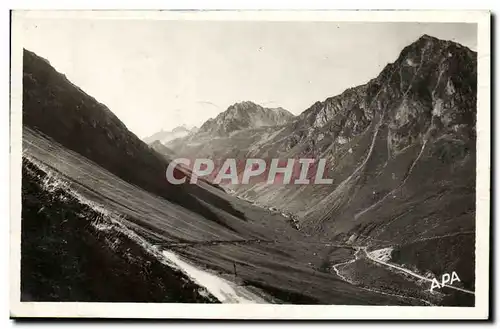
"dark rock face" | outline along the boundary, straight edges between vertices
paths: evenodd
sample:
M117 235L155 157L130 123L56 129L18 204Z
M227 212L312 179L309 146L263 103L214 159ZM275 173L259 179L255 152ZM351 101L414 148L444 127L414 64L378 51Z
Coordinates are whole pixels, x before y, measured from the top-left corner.
M283 125L295 117L291 113L282 108L277 108L273 109L269 108L265 108L252 102L246 101L231 105L227 110L219 114L215 119L211 119L205 122L201 127L199 131L202 133L206 133L217 136L226 136L235 131L239 130L269 126Z

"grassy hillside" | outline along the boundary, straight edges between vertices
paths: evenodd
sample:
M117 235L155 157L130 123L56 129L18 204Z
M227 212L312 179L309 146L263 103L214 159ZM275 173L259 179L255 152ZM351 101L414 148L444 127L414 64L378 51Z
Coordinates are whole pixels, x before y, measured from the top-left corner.
M242 219L242 214L233 209L229 203L193 185L178 186L170 184L164 177L168 163L165 158L151 149L128 129L108 108L84 92L51 67L49 63L32 52L25 50L23 60L23 124L44 134L71 150L75 151L98 164L126 181L200 214L206 218L224 225L215 214L204 206L201 200L209 203Z

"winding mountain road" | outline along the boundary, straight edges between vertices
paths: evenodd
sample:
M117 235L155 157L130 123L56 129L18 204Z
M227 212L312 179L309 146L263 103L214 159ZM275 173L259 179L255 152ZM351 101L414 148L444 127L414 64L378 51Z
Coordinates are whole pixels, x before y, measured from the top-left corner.
M399 266L382 261L374 257L367 251L367 247L360 247L360 251L361 250L365 253L366 257L372 261L391 268L404 272L419 279L430 282L434 281L432 279L422 276L407 269ZM455 290L474 295L474 292L469 290L444 284L442 286L450 288Z

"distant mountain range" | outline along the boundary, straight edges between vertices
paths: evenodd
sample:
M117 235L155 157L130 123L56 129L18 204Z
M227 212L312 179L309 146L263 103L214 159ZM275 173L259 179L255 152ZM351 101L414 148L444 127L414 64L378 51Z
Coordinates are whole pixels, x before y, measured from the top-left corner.
M245 102L236 103L228 107L227 110L219 114L216 118L207 120L200 128L199 133L208 134L215 136L227 136L233 132L247 129L271 126L281 125L286 123L294 117L294 115L288 111L280 107L278 108L265 108L250 101L243 101Z
M165 144L177 138L185 137L192 133L196 133L199 129L196 127L190 127L186 125L181 125L169 131L162 130L150 136L143 139L143 141L149 144L159 140L160 143Z

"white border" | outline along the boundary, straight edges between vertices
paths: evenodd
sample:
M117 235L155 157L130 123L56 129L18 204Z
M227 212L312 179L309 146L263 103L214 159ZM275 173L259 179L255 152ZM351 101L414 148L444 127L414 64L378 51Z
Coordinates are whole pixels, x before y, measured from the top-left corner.
M10 191L11 195L10 246L10 303L11 317L84 317L117 318L265 319L477 319L488 318L489 263L490 141L490 13L485 11L206 11L200 12L160 11L19 11L12 14L11 85L11 170ZM66 303L20 302L20 216L21 204L20 195L21 185L22 87L22 18L27 17L67 17L109 19L229 20L292 21L312 21L405 22L466 22L478 24L478 84L476 216L476 307L358 306L328 305L218 305L139 303Z

